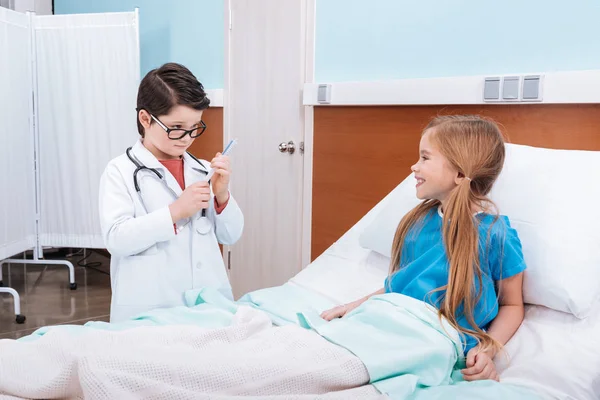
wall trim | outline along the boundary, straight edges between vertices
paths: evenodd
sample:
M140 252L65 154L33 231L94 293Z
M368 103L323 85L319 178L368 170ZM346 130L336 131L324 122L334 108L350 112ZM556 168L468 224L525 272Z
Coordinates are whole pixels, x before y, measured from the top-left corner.
M206 89L205 91L207 95L211 102L210 107L223 107L224 105L224 89Z
M221 107L223 107L223 148L230 139L230 102L229 98L230 76L230 59L231 45L230 40L231 18L231 0L224 0L224 10L223 19L225 22L223 25L225 51L224 52L224 87L221 91ZM227 245L223 245L223 259L229 280L231 280L230 267L230 260L231 246ZM218 96L213 96L216 100Z
M304 87L303 99L304 105L336 105L341 106L362 105L435 105L504 104L537 104L544 103L553 104L576 103L600 103L600 70L509 74L501 75L486 75L457 77L412 79L381 81L349 82L338 82L330 83L331 87L330 103L326 104L319 103L317 99L318 83L306 83ZM521 76L532 75L542 75L542 100L534 102L514 101L483 101L483 87L485 77L500 76Z
M312 197L313 175L313 161L314 107L305 107L304 114L304 136L303 140L304 144L303 180L302 223L302 244L301 248L303 269L311 263L312 221ZM316 12L316 0L304 0L305 5L303 29L304 31L304 82L314 82L315 70Z

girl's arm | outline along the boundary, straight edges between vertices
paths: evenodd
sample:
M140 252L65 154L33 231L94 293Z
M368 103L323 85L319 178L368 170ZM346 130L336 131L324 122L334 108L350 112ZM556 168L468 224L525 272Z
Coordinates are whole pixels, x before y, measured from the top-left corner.
M491 324L487 332L491 336L503 345L507 343L517 330L522 322L524 317L524 310L522 289L523 283L523 272L500 281L499 280L500 296L499 302L500 306L498 314ZM483 379L499 380L498 374L495 368L493 360L496 354L495 350L491 349L481 354L476 346L468 352L466 363L467 368L462 370L463 376L466 381L473 381Z
M371 297L376 295L385 293L385 289L382 288L364 297L347 304L338 306L331 309L325 311L321 314L321 318L329 321L336 318L341 318L347 313L356 308L366 301Z
M386 289L382 288L378 290L377 291L370 294L351 303L348 304L351 304L358 303L358 306L359 305L366 301L370 298L377 295L381 294L385 294L385 290Z
M491 336L503 345L507 343L517 330L521 324L524 318L523 289L523 272L511 277L499 281L499 294L500 292L499 305L500 305L498 314L491 324L487 332ZM492 358L496 355L491 349L489 354Z

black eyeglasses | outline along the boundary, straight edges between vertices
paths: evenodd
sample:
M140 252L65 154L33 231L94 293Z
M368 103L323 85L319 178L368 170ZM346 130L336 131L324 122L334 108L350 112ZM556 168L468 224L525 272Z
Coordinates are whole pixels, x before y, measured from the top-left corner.
M150 113L151 118L163 129L165 130L167 134L169 139L174 140L178 140L184 137L189 134L191 138L196 138L200 136L206 129L206 125L204 121L200 121L200 126L189 130L179 128L173 129L175 128L169 128L156 117Z

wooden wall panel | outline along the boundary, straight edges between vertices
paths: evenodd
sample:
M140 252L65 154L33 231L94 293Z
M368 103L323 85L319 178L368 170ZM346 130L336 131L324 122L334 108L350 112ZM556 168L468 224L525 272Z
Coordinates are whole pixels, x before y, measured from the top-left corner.
M524 105L423 106L327 107L315 107L314 118L314 140L312 236L311 257L315 258L331 245L410 173L410 166L417 161L420 135L422 130L433 116L440 114L481 114L495 119L508 137L510 142L540 147L589 150L600 150L600 105L559 105L530 104Z
M207 126L206 131L201 136L197 138L189 149L190 153L191 153L198 158L208 160L212 160L216 153L223 150L223 108L219 107L206 109L203 114L203 119Z
M223 137L224 133L223 128L223 107L216 107L205 110L202 117L207 126L207 128L205 132L193 142L188 151L198 158L210 161L216 154L218 152L222 151L224 147L223 142ZM223 250L223 246L219 245L222 253Z

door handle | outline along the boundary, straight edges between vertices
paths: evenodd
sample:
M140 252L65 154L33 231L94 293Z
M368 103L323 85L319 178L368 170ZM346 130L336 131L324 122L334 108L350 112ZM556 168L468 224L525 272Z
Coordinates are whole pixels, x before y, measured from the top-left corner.
M281 153L286 153L293 154L295 151L295 143L292 141L288 141L290 142L283 142L279 144L278 148Z

